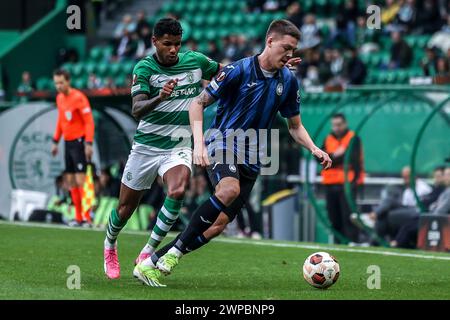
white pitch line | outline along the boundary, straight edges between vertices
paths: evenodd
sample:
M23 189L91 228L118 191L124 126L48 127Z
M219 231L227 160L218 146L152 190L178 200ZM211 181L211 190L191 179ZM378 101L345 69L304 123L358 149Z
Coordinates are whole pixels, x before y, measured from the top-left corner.
M296 243L282 243L262 241L243 240L226 238L215 238L214 242L238 244L242 244L273 247L291 248L335 251L355 253L360 253L380 255L402 257L425 259L442 260L450 261L450 256L422 255L423 254L406 253L391 251L372 250L364 249L348 248L332 247L324 245L311 245ZM79 231L84 231L105 232L105 230L101 228L75 228L62 225L43 224L39 223L20 222L0 221L1 224L16 226L34 227L54 229L63 229ZM150 232L138 231L132 231L126 230L121 233L126 234L137 235L144 236L142 235L148 236ZM175 236L169 233L166 237L172 238Z

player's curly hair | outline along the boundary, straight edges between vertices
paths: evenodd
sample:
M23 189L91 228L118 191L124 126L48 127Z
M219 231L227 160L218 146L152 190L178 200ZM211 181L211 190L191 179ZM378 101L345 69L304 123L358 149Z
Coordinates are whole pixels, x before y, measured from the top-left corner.
M170 18L162 18L155 24L153 32L153 35L158 38L164 36L164 34L172 35L175 36L182 35L182 28L180 24L177 20Z

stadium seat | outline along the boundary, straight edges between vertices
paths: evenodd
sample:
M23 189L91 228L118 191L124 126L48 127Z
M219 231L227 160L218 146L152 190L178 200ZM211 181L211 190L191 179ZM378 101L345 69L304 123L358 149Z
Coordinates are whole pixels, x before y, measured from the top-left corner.
M72 70L71 75L75 77L77 77L81 76L84 71L84 64L79 62L72 65Z
M90 51L89 56L90 60L97 62L101 61L103 58L103 48L101 47L93 47Z
M111 63L109 66L108 71L108 75L114 77L119 75L121 71L122 65L121 63Z
M36 86L37 90L48 90L52 89L53 85L52 80L46 77L41 77L43 78L39 78L36 82Z
M89 74L90 73L94 73L96 72L96 68L97 64L94 62L87 62L84 64L84 68L85 72Z
M87 87L87 79L83 77L78 77L80 78L74 78L73 81L73 86L78 89L83 89Z
M107 74L109 66L109 64L105 62L104 62L97 65L97 75L101 77L105 77Z
M133 70L134 67L136 63L133 61L125 61L121 63L121 69L122 73L126 75L128 74L132 74Z

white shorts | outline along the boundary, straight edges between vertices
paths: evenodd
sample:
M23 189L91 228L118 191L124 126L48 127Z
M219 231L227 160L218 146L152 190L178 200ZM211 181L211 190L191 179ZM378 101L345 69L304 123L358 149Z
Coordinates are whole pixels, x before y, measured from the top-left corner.
M145 150L145 152L139 148L135 148L133 147L128 158L122 177L121 182L128 187L134 190L139 190L150 189L150 188L158 174L161 178L169 169L179 165L186 165L192 173L192 150L189 148L181 148L174 150L162 151L157 151Z

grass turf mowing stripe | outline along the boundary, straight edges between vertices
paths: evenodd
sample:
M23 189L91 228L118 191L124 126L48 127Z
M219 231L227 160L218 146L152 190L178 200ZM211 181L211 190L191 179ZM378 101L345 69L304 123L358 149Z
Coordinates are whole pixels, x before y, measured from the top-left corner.
M246 244L259 246L263 246L287 248L310 249L315 250L323 250L321 251L331 250L343 252L372 254L392 256L425 259L445 260L450 261L450 254L440 253L442 256L431 253L424 252L420 253L412 253L391 251L387 251L383 248L371 249L373 250L351 248L343 246L333 245L334 246L315 244L309 244L294 242L289 243L283 242L276 242L272 240L244 240L219 237L212 241L226 243ZM0 221L0 224L18 225L28 227L53 228L86 231L101 232L105 232L105 230L101 228L90 228L92 229L75 228L63 225L57 225L23 222L14 222ZM148 235L148 232L140 231L131 231L123 230L120 234L141 235ZM168 233L166 237L171 238L176 236L172 233ZM398 248L389 250L418 251L415 250L396 249Z

